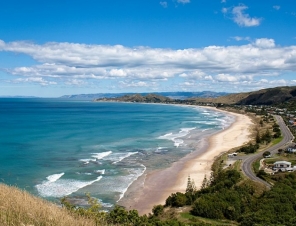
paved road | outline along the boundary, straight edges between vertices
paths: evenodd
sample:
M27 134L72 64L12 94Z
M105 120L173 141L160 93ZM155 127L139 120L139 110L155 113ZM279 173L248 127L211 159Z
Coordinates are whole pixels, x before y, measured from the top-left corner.
M283 138L283 140L279 143L265 150L266 151L268 151L273 154L277 153L278 149L283 148L289 144L291 144L294 138L292 134L288 128L285 124L281 116L275 115L277 122L280 127ZM254 181L257 181L264 184L265 185L270 188L271 186L270 184L263 180L257 177L256 176L252 169L252 163L257 160L257 159L262 158L262 153L264 152L260 152L250 156L242 160L242 169L245 175Z

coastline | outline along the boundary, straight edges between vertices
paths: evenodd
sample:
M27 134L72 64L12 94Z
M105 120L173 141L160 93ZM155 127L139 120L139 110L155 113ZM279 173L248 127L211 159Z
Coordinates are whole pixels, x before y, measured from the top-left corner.
M249 141L251 132L250 128L253 124L251 120L248 116L221 110L211 107L200 107L216 111L220 111L224 113L229 114L235 117L235 121L227 128L212 135L203 137L196 147L194 151L173 164L168 168L145 173L134 182L128 189L123 197L118 204L124 206L128 209L137 209L140 215L151 213L153 205L164 204L167 197L173 193L180 192L185 192L187 184L188 176L190 176L194 181L197 188L201 187L205 174L209 179L211 171L211 167L216 157L223 153L228 151L233 148L240 146Z

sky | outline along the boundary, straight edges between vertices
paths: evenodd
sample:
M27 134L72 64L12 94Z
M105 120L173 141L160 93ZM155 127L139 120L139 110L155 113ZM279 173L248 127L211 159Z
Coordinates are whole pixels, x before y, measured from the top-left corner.
M55 97L74 94L141 92L197 91L209 91L235 93L252 91L271 87L296 85L296 0L290 0L154 0L13 0L0 0L0 96L26 96Z

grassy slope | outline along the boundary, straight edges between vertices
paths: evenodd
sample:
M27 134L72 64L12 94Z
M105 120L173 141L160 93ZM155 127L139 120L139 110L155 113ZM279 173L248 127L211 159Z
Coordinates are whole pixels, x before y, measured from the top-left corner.
M73 226L73 225L82 226L95 225L94 221L77 216L73 216L66 210L57 206L57 205L33 196L26 192L18 189L14 187L10 187L4 184L0 184L0 225L6 226L7 225L36 225Z
M243 93L237 93L224 96L222 96L215 98L191 98L191 99L196 101L197 102L215 103L230 104L241 104L246 105L253 104L251 105L262 104L278 104L284 102L288 100L295 100L296 91L296 87L292 87L279 87L264 89L256 91Z

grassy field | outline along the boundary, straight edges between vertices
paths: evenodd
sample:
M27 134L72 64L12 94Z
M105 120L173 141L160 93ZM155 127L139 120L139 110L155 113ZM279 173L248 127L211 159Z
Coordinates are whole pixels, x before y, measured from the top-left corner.
M54 204L36 197L35 197L24 191L19 190L19 189L2 184L0 184L0 226L8 226L12 225L19 226L35 226L39 225L50 226L91 226L96 225L94 221L90 219L69 213L67 210Z
M191 222L209 225L226 226L235 226L239 224L237 223L232 221L226 220L216 220L208 219L200 217L194 216L191 214L187 212L183 213L181 213L180 216L179 220L180 220L184 222L189 223Z

